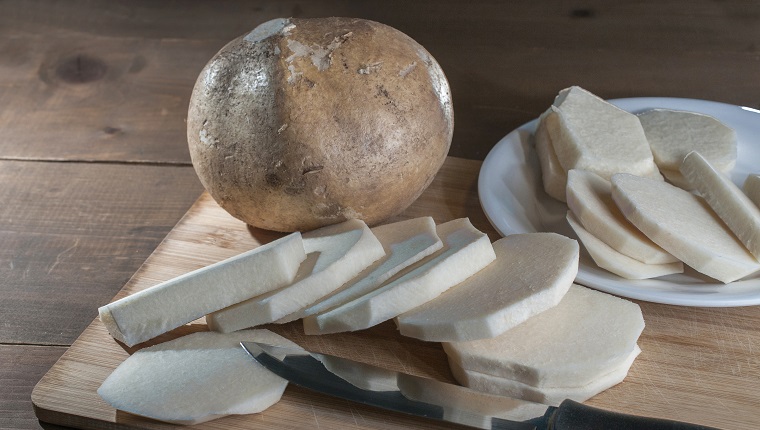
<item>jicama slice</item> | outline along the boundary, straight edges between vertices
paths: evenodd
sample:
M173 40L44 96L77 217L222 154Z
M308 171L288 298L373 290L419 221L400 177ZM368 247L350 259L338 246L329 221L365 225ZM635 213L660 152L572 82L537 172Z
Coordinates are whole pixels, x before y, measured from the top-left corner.
M567 182L567 173L561 165L555 151L547 129L550 122L554 123L556 129L558 120L556 110L552 105L549 110L542 115L539 121L534 137L535 146L541 168L543 187L548 195L558 200L565 202L566 198L565 190Z
M656 264L672 263L679 261L653 242L627 220L615 203L611 194L611 184L597 174L587 171L574 169L568 172L567 199L568 208L576 215L585 230L618 252L643 263Z
M298 348L296 344L268 330L245 330L227 334L208 332L194 333L160 344L139 350L122 362L105 380L97 392L108 403L117 409L152 419L178 424L196 424L227 415L259 413L279 401L288 382L272 373L252 359L240 345L240 341L256 341L274 345Z
M292 282L305 255L301 234L296 232L247 252L156 285L99 308L100 318L112 336L130 346L140 343L206 315L236 303L281 287Z
M694 189L698 191L707 202L713 210L739 239L755 258L760 258L760 210L729 178L712 166L710 162L698 152L691 152L684 158L680 169Z
M277 321L283 323L324 312L368 293L407 267L430 255L444 246L436 232L436 226L432 217L420 217L374 227L372 231L382 245L385 251L385 255L350 281L342 288L335 293L319 301L307 308L294 313Z
M622 382L627 375L635 359L641 352L639 347L635 346L633 351L618 365L610 372L599 375L586 385L569 387L534 387L523 383L478 372L463 369L455 363L451 363L450 367L455 378L462 385L482 392L556 406L566 399L582 402Z
M683 273L683 263L679 262L658 264L649 264L636 260L618 252L583 228L580 222L576 218L570 210L567 214L567 219L571 227L576 233L593 260L599 267L626 279L647 279L677 273Z
M465 369L512 380L536 387L578 387L590 384L599 375L611 372L630 355L644 327L644 320L639 306L633 302L573 284L558 305L532 317L523 323L495 338L464 342L442 343L450 361Z
M315 255L316 259L310 272L303 279L298 279L292 284L279 289L230 306L206 316L206 320L210 329L224 333L272 322L307 307L340 287L385 254L383 246L362 220L353 219L338 224L325 227L303 234L303 247L308 256Z
M640 122L637 117L605 101L580 87L574 86L561 91L554 101L559 120L555 128L548 122L547 127L555 152L564 170L579 169L593 171L608 180L613 173L624 172L661 179L653 159L652 153Z
M474 228L468 219L462 218L442 224L437 227L437 232L444 244L443 248L403 275L393 279L367 294L324 313L304 318L304 329L307 334L320 334L359 330L368 328L393 318L439 296L443 292L463 281L485 267L495 259L495 253L487 235Z
M719 171L727 172L735 166L737 155L737 137L735 131L718 120L708 115L692 112L664 109L652 109L637 115L641 123L653 154L656 165L662 170L678 172L682 161L687 154L692 151L697 151L713 164Z
M692 268L721 282L728 283L760 270L760 264L700 197L664 182L651 180L627 174L615 174L612 179L612 197L628 220L657 244Z
M579 247L576 241L555 233L512 234L493 243L496 260L480 271L436 298L399 316L396 321L401 334L428 341L448 342L474 340L494 337L516 326L531 317L557 305L568 290L578 272Z
M755 205L756 207L760 208L760 175L756 174L752 174L747 177L743 185L743 190L745 194Z
M663 176L673 185L679 188L690 191L693 189L681 172L676 170L667 170L661 169L660 171Z

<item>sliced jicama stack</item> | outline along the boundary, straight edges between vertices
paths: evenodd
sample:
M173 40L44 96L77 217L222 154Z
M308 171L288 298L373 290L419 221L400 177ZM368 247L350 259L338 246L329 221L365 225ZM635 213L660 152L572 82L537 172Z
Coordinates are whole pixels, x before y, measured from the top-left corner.
M450 367L455 378L460 384L479 391L514 398L518 398L534 402L557 406L564 400L569 399L581 402L585 401L597 394L620 383L625 379L632 364L641 351L639 347L635 346L633 351L617 366L610 372L599 376L589 383L583 386L561 387L536 387L512 380L463 369L453 362Z
M385 254L383 246L362 220L351 219L342 223L325 227L303 234L303 245L308 257L314 255L316 259L308 275L290 285L231 306L206 316L206 320L210 329L224 333L272 322L307 307L340 287Z
M215 311L286 285L292 282L305 255L300 233L294 233L239 255L159 284L99 308L100 318L112 336L130 346L143 342Z
M295 343L267 330L245 330L227 334L208 332L196 333L137 351L117 367L106 379L98 390L98 394L108 403L117 409L157 420L178 424L196 424L227 415L258 413L279 401L287 384L285 380L273 374L250 357L240 345L240 341L256 341L274 345L299 348Z
M437 227L437 233L445 245L442 249L417 265L403 275L389 281L367 294L324 313L304 318L304 329L307 334L320 334L359 330L368 328L393 318L427 302L481 270L496 258L488 236L474 228L467 218L462 218L442 224Z
M495 337L559 303L574 280L578 270L579 248L576 241L554 233L512 234L493 243L496 260L480 271L435 299L399 316L396 321L401 334L423 340L443 342L463 341Z
M683 273L683 263L679 262L658 264L647 264L629 257L612 248L583 228L572 212L568 210L567 217L568 223L575 232L589 254L594 261L599 267L624 278L629 279L647 279L677 273Z
M750 200L754 203L756 207L760 208L760 175L756 174L750 174L745 180L743 187L744 192Z
M437 234L434 220L430 217L421 217L375 227L371 230L385 249L385 255L350 281L342 288L333 294L304 309L282 318L275 322L282 323L293 321L304 317L321 313L368 293L404 269L428 256L442 248L443 244Z
M612 179L612 194L615 202L629 221L661 247L694 269L721 282L728 283L760 270L760 264L709 207L704 199L689 192L661 181L656 181L627 174L615 174Z
M558 159L565 171L580 169L592 171L609 180L613 173L624 172L654 178L662 179L654 162L652 153L640 122L636 116L609 103L579 87L570 87L560 92L553 103L559 119L555 128L550 122L546 125Z
M690 152L683 160L680 169L693 189L697 190L708 203L713 210L739 239L755 258L760 258L760 209L725 175L717 170L707 159L697 152Z
M586 231L618 252L643 263L656 264L672 263L679 261L653 242L627 220L615 203L611 194L611 184L597 174L587 171L574 169L568 172L567 199L568 206Z
M464 369L511 380L535 387L581 387L590 384L602 375L608 374L618 368L631 354L644 327L644 321L640 308L635 303L577 285L573 285L558 305L529 319L523 323L495 338L464 342L443 343L443 347L448 356L449 361Z
M567 173L561 165L554 149L548 130L547 123L552 123L555 128L557 127L558 117L556 110L553 106L542 115L539 121L534 137L535 146L541 168L543 187L548 195L560 201L566 201L566 195L565 190L567 183Z

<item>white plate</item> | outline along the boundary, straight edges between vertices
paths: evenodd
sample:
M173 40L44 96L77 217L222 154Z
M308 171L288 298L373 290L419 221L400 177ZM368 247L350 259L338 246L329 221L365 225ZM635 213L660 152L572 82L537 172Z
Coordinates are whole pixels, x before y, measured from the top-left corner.
M545 194L541 182L540 167L531 142L531 136L538 122L534 120L516 129L497 143L482 163L478 186L481 204L490 222L501 235L541 231L550 231L576 238L565 220L567 206ZM760 304L760 273L726 285L715 281L689 269L684 273L646 280L627 280L597 267L583 252L576 283L621 296L659 303L689 306L723 307L755 305ZM634 114L652 108L666 108L698 112L713 116L734 129L738 137L738 160L731 176L732 181L741 186L748 174L760 172L760 110L701 100L651 97L609 100L614 104Z

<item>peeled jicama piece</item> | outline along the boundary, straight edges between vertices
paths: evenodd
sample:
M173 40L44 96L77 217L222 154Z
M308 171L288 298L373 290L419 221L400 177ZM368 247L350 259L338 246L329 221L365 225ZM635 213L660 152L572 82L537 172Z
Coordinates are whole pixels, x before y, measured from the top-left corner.
M627 220L612 198L610 182L592 172L574 169L568 172L567 199L568 206L585 230L618 252L643 263L656 264L672 263L678 261L675 257L663 250Z
M143 342L213 312L291 283L305 257L301 234L296 232L247 252L156 285L99 308L100 318L112 336L130 346Z
M324 312L368 293L407 267L421 260L442 248L443 244L436 232L436 226L433 218L428 216L411 219L378 226L371 229L385 251L385 255L359 274L336 292L306 308L280 319L275 322L284 323Z
M760 263L754 258L701 197L661 181L655 181L627 174L615 174L612 179L612 195L616 203L628 220L657 244L692 268L721 282L728 283L760 270Z
M309 262L310 256L315 256L316 260L307 275L292 284L223 309L206 316L206 320L210 329L224 333L272 322L307 307L340 287L385 254L383 246L362 220L352 219L342 223L325 227L303 234L303 245Z
M554 128L551 123L547 124L549 134L558 159L565 170L580 169L592 171L609 180L613 173L624 172L654 178L662 179L654 162L652 153L640 122L636 116L613 105L580 87L575 86L560 91L554 102L559 120Z
M647 279L677 273L682 273L684 268L682 262L667 263L659 264L647 264L629 257L612 248L583 228L580 222L576 218L570 210L567 214L567 219L571 227L576 233L593 260L599 267L626 279Z
M473 340L494 337L516 326L531 317L556 305L566 293L578 272L579 247L576 241L554 233L513 234L493 242L496 260L466 280L432 300L399 316L396 321L401 334L428 341L448 342Z
M692 186L708 203L713 210L739 239L755 258L760 258L760 209L725 175L717 170L707 159L697 152L690 152L683 160L680 170Z
M689 152L696 151L701 154L720 171L726 172L732 169L736 163L737 153L737 137L735 131L711 116L693 112L664 109L652 109L636 115L641 123L653 154L655 162L661 171L667 171L678 172L682 161Z
M122 362L106 379L98 390L98 394L114 408L137 415L176 424L195 424L228 415L258 413L279 401L288 382L272 373L251 358L240 345L240 341L256 341L278 346L298 348L296 344L268 330L244 330L228 334L209 332L194 333L160 344L139 350Z
M756 174L750 174L745 180L743 186L743 190L745 194L755 205L756 207L760 208L760 175Z
M635 303L573 284L559 304L531 318L512 329L494 338L465 342L442 343L450 361L464 369L513 380L536 387L580 387L590 384L600 375L612 372L630 355L644 327L644 320L639 306Z
M512 380L463 369L455 363L451 363L452 374L459 383L472 389L487 393L556 406L568 399L582 402L618 384L624 380L634 361L641 351L639 347L635 346L633 351L618 365L610 372L598 375L589 383L583 386L561 387L535 387Z
M307 334L324 334L365 329L384 322L427 302L481 270L495 259L494 250L487 235L474 228L467 218L462 218L442 224L437 227L437 233L445 245L442 249L417 265L405 274L393 279L367 294L324 313L304 318L304 329Z
M534 137L535 146L541 168L543 187L548 195L558 200L565 202L566 198L565 190L567 183L567 173L561 165L554 149L548 130L547 123L554 123L553 127L557 128L558 119L556 109L552 106L549 110L542 115L539 121Z

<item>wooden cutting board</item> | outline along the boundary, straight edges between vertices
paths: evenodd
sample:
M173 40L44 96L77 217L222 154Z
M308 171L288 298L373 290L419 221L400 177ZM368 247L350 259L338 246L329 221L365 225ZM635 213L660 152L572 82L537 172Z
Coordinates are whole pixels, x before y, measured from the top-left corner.
M625 381L589 400L588 404L617 411L686 421L725 428L751 429L760 427L760 361L755 351L760 351L760 308L692 308L637 302L641 305L647 325L639 341L642 352L633 365ZM134 351L114 341L97 318L34 388L31 398L40 421L78 428L138 428L161 429L175 427L114 410L97 395L96 390L107 376ZM114 299L118 299L179 275L227 258L282 236L249 227L228 215L205 192ZM457 426L414 418L323 396L290 385L280 402L260 414L227 417L195 426L204 429L393 429L462 428ZM445 355L439 344L423 342L399 336L392 321L357 333L316 336L305 336L298 321L283 325L265 326L308 349L346 357L400 371L452 382ZM428 190L408 209L394 220L431 215L438 223L465 216L495 241L498 237L481 210L477 196L477 178L481 162L450 157ZM160 337L151 343L162 342L188 333L207 329L202 319Z

